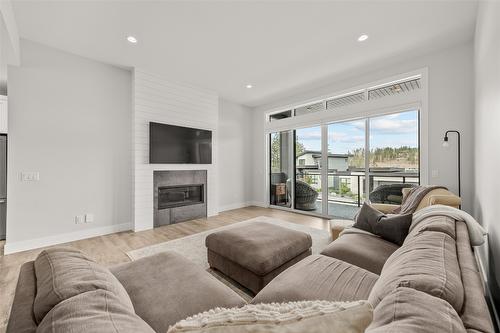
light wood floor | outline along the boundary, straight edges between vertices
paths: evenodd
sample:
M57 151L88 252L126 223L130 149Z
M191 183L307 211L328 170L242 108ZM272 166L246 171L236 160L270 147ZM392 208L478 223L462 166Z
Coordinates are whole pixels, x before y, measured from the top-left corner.
M278 218L290 222L302 224L321 229L328 230L328 220L274 209L255 207L249 207L223 212L217 216L204 219L199 219L135 233L130 231L101 236L64 244L80 249L98 262L108 266L124 262L130 261L125 253L131 250L171 240L218 227L242 221L259 216L266 216ZM5 331L14 294L20 267L23 263L35 259L42 249L32 250L3 256L3 242L0 242L0 333Z

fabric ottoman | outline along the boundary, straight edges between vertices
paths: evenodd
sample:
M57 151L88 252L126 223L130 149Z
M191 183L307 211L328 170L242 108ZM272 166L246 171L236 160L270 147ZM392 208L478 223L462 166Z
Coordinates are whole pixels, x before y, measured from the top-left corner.
M235 227L213 233L206 237L206 242L209 265L253 292L257 293L277 275L289 267L311 254L312 241L311 236L305 233L278 226L270 223L258 222Z

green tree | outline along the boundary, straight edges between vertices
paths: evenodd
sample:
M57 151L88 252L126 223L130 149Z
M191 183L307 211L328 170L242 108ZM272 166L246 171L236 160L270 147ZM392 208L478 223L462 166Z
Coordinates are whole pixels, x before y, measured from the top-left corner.
M272 133L271 136L271 172L278 172L282 171L281 168L281 137L280 133ZM296 156L298 156L305 152L305 146L300 142L296 142L295 148L296 150Z

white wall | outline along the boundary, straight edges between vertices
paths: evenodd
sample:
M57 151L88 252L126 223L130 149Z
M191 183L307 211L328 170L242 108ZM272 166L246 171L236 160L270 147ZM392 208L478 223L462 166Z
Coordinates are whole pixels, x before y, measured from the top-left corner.
M217 131L219 119L219 98L217 93L182 83L174 83L163 77L136 69L134 73L134 93L133 97L134 109L133 123L134 181L134 231L143 230L153 228L153 170L207 170L207 211L209 217L218 214L217 143ZM212 130L212 165L185 164L149 164L149 121Z
M2 15L0 15L0 95L7 95L7 57L8 59L7 51L10 46L8 33L5 26L4 20Z
M219 144L218 149L219 153L218 162L219 184L219 211L221 211L243 207L251 204L252 168L252 119L250 109L229 101L221 99L219 109L218 140Z
M8 154L8 204L6 253L131 228L131 154L130 150L131 134L131 72L80 57L29 41L22 40L22 67L9 67L9 121ZM20 182L20 174L24 171L38 171L41 179L36 182ZM94 213L94 223L76 225L74 219L77 214Z
M500 181L498 177L498 168L500 164L500 132L499 128L500 122L500 2L480 2L477 21L475 45L475 81L476 85L475 98L475 160L474 169L475 183L474 214L476 218L488 231L488 246L481 248L482 260L488 273L488 284L495 298L497 308L500 303L500 204Z
M472 111L474 103L473 88L473 48L472 41L443 50L414 58L408 57L399 57L395 59L387 59L387 63L371 66L377 70L367 70L351 73L351 77L342 78L320 89L309 91L256 108L253 115L254 127L254 165L253 200L262 204L266 204L265 163L265 147L264 124L266 111L284 105L295 103L343 90L421 68L427 67L429 80L429 108L428 112L429 134L429 161L428 170L439 170L439 177L429 178L429 183L444 185L457 193L456 148L456 137L450 138L451 149L444 149L441 145L445 130L456 129L462 133L462 185L463 209L470 211L472 207L473 171L473 115Z

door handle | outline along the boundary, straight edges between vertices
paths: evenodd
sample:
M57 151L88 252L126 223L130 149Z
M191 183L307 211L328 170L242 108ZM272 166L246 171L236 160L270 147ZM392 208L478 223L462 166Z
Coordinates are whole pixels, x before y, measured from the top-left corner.
M0 199L0 203L6 203L6 199Z

